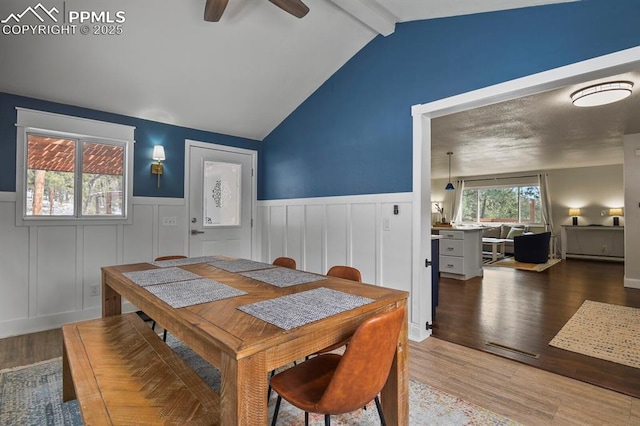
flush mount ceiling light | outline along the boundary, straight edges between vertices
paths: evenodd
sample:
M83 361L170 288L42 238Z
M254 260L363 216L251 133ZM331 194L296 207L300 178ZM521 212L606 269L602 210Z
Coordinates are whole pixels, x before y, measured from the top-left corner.
M574 105L580 107L587 107L603 105L619 101L631 95L633 86L633 82L623 81L618 81L616 82L611 82L603 83L587 87L571 94L571 98Z

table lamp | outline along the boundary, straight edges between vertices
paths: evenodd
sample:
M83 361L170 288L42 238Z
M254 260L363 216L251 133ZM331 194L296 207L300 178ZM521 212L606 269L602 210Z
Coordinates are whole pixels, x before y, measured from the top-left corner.
M572 224L573 226L577 226L578 224L578 217L576 216L580 216L580 209L578 208L570 208L569 211L569 216L572 216Z
M623 216L623 209L621 208L611 208L609 211L609 215L614 217L613 218L613 226L620 226L619 223L619 216Z

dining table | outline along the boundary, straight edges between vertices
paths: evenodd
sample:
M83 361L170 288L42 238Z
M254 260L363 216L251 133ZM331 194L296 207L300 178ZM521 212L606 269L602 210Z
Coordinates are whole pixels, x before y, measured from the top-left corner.
M174 336L220 371L221 378L219 419L212 419L212 424L231 425L266 425L268 421L268 400L269 372L349 338L363 321L378 314L406 306L409 293L391 288L355 282L339 278L279 267L255 261L216 256L162 262L140 263L102 267L102 316L122 315L124 298L169 331ZM380 394L383 411L388 425L408 425L408 323L406 313L388 378ZM216 284L214 298L192 293L202 282Z

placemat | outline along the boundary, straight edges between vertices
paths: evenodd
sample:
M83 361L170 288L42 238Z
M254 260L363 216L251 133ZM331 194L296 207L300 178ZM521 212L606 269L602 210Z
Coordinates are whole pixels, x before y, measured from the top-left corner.
M164 268L141 271L122 273L125 276L135 283L143 287L179 281L191 280L200 278L200 276L191 272L175 267L168 268Z
M178 308L215 301L246 294L246 292L237 289L210 279L201 278L194 280L176 282L146 287L145 289L153 294L174 308Z
M326 277L306 272L279 267L275 267L270 269L261 270L242 273L240 275L267 283L279 287L287 287L315 281L325 280Z
M205 263L226 258L223 256L201 256L197 257L178 259L174 259L159 261L150 262L152 265L165 268L166 267L182 266L201 263Z
M274 268L275 266L271 264L267 263L259 262L247 259L227 259L225 260L217 260L212 262L208 262L208 265L230 272L240 272Z
M283 329L288 330L316 321L371 303L373 299L358 296L327 288L319 288L277 298L237 307L237 309Z

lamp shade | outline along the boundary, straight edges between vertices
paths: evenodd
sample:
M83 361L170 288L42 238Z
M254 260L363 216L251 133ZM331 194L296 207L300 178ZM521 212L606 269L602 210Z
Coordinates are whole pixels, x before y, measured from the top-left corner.
M623 216L623 209L621 208L611 208L609 211L609 215L612 216Z
M570 208L569 211L569 216L580 216L580 209L578 208Z
M455 190L455 188L451 182L448 182L445 188L445 190Z
M165 156L164 147L160 145L155 145L153 149L153 152L152 159L157 161L161 161L165 160Z

